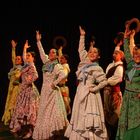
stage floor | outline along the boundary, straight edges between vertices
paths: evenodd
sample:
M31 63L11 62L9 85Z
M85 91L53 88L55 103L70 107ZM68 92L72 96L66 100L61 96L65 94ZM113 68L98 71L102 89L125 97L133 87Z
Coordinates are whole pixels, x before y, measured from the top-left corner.
M23 139L18 137L18 136L11 133L10 134L9 128L10 127L6 126L1 122L0 123L0 140L21 140ZM33 139L29 139L27 140L31 140Z

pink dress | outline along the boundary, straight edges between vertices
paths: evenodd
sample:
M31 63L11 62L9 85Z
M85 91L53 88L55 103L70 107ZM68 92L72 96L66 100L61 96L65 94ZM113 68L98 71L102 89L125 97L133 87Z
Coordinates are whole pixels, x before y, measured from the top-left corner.
M62 95L61 94L60 88L57 85L65 76L62 65L61 65L58 63L57 62L52 70L53 71L45 70L47 71L43 71L43 85L42 85L40 101L39 110L37 120L37 122L34 129L33 135L33 139L38 140L56 140L56 137L63 137L64 133L65 130L68 124L68 121L65 107ZM47 57L42 47L41 42L38 42L38 46L40 54L42 60L45 65L44 65L46 68L49 63L52 64ZM51 84L53 83L55 86L56 84L56 89L52 89Z
M20 91L17 97L16 107L15 107L10 124L10 128L13 129L20 130L22 125L24 125L23 123L29 124L33 126L35 125L36 121L38 108L39 100L39 93L36 87L33 82L38 79L38 74L35 67L33 63L31 63L24 66L23 67L21 73L22 73L21 77L22 81L20 87ZM27 77L30 77L30 81L26 81Z

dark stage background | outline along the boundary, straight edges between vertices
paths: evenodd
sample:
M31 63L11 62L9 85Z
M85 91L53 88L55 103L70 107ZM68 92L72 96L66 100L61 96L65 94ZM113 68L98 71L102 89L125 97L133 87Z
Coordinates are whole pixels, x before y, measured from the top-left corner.
M37 3L32 4L32 3L28 4L23 2L14 4L11 1L11 8L6 7L5 10L0 13L0 74L0 118L3 113L9 85L8 74L9 71L12 66L11 57L11 45L10 43L11 39L15 39L18 43L17 50L17 54L22 54L22 51L25 40L29 39L28 40L31 47L30 49L36 52L36 66L39 74L39 78L35 83L39 90L41 90L42 80L42 73L41 69L42 67L42 63L38 51L36 44L36 37L35 39L36 30L40 31L42 35L42 43L44 47L46 53L48 53L49 49L54 46L52 44L54 38L61 35L65 37L67 41L67 45L64 49L63 52L68 54L70 58L69 65L70 63L71 72L69 78L68 84L70 89L71 105L72 105L76 90L76 80L75 73L77 69L77 66L79 62L78 50L79 34L79 25L86 29L86 47L88 50L88 42L91 35L94 35L96 38L96 44L101 50L101 54L100 65L105 69L108 64L112 61L112 54L114 47L113 40L117 33L124 30L124 25L125 21L131 19L132 17L136 17L140 19L140 15L134 14L124 15L126 14L112 14L112 11L106 12L107 9L104 9L100 14L99 9L92 8L80 7L68 8L61 6L63 8L51 8L48 6L44 6Z

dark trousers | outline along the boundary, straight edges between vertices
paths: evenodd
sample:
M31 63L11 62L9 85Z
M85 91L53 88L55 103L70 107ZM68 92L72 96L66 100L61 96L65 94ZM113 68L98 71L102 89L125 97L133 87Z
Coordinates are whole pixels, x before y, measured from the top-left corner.
M108 131L109 140L115 140L115 139L117 132L118 125L116 125L114 126L107 123L106 122L107 133Z

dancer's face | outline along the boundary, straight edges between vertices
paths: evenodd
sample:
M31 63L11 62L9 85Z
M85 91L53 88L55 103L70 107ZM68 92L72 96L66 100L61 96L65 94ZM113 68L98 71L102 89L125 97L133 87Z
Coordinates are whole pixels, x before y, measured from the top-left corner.
M49 53L49 59L52 61L58 58L57 53L55 49L51 49Z
M17 65L18 65L22 64L22 60L21 56L16 56L15 63Z
M136 52L133 52L133 60L136 62L134 63L140 64L140 48L136 48L138 49L134 51Z

